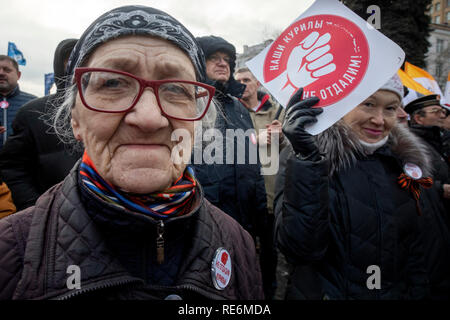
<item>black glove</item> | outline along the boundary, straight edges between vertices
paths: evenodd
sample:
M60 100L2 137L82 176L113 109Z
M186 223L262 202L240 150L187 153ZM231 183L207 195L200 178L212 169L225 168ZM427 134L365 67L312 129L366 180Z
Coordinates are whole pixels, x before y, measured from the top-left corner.
M282 130L284 134L290 142L296 155L304 160L316 161L319 157L319 152L318 147L312 135L305 131L305 125L317 122L316 116L323 112L323 108L310 108L319 102L319 98L315 97L311 97L301 101L301 99L303 92L303 88L300 88L290 99L286 108L286 115Z

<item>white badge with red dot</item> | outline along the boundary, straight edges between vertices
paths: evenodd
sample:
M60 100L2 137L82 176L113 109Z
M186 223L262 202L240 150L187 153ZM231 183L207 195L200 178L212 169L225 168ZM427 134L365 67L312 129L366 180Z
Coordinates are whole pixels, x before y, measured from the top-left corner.
M7 101L3 100L4 101L0 101L0 108L3 109L7 109L9 107L9 103Z
M415 164L411 163L406 163L403 168L406 175L407 175L413 179L416 180L421 179L423 174L421 169L420 168L420 167Z
M219 290L223 290L227 287L229 283L231 278L232 268L231 257L229 253L226 249L222 248L218 248L215 253L211 266L212 281L215 288Z

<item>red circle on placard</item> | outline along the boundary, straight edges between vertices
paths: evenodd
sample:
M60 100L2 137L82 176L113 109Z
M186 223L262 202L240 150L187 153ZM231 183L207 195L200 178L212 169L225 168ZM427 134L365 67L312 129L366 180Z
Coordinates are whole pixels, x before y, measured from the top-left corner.
M329 33L331 37L327 43L330 47L329 53L333 54L333 60L329 63L335 63L336 70L319 78L314 82L304 87L304 98L313 94L320 98L320 102L315 107L325 107L335 103L347 96L356 88L363 78L368 66L370 55L370 51L368 42L362 30L354 23L349 20L339 16L331 15L317 15L302 19L293 23L290 27L285 30L278 39L273 42L265 58L263 70L264 81L268 83L286 71L288 61L292 50L296 47L313 32L318 32L320 36ZM295 85L289 83L296 89Z

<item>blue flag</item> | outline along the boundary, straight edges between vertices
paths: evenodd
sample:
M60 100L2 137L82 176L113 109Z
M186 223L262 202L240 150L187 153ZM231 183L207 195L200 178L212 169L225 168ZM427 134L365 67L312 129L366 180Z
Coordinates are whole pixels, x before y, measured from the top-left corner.
M50 94L50 90L54 82L54 73L49 73L45 74L45 95L46 95Z
M16 60L19 65L26 65L26 61L21 51L18 50L16 46L13 42L8 42L8 56L9 56Z

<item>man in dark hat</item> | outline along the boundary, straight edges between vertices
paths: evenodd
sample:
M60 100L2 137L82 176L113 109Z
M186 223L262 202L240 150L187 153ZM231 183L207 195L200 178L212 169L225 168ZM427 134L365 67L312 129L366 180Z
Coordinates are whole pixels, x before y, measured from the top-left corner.
M213 85L223 94L229 94L240 99L245 89L245 86L235 80L233 75L236 63L236 49L232 44L220 37L214 36L205 36L196 38L203 50L206 60L206 71L209 83Z
M244 163L225 161L221 164L195 164L196 175L204 187L206 198L235 219L254 236L256 219L267 213L266 207L264 180L260 173L260 163L253 164L249 163L248 154L246 154ZM235 68L236 52L235 47L221 37L212 36L196 38L206 57L206 83L213 85L216 89L215 99L220 102L216 123L216 127L221 131L223 137L227 136L227 131L234 130L232 132L254 130L254 127L249 112L239 100L246 87L234 79L233 73ZM238 153L243 148L238 148L236 140L223 143L223 159L229 160L226 156L230 146L234 146L232 158L236 160ZM245 150L256 149L256 144L245 139Z
M434 169L434 182L440 193L448 210L450 210L450 181L449 156L446 152L443 146L443 126L446 115L446 110L441 106L439 96L434 94L415 99L405 106L405 110L410 116L410 123L411 131L424 140L429 145Z
M437 94L433 94L431 95L427 95L412 101L404 108L406 112L411 115L411 124L415 124L423 126L433 126L442 127L444 120L446 117L446 110L442 107L441 107L439 98Z
M254 129L253 123L247 109L239 100L247 87L235 80L234 75L236 56L236 51L233 45L220 37L214 35L196 38L205 55L206 61L206 67L207 83L214 86L216 90L215 99L220 102L216 126L221 132L224 141L223 146L223 164L216 163L210 164L197 164L193 161L197 177L204 189L205 195L208 200L239 222L252 236L255 240L260 239L264 230L264 225L268 216L266 204L266 193L259 158L256 163L250 161L249 153L252 147L257 153L256 131L253 135L255 141L250 141L249 136L245 135L245 147L240 146L239 137L228 139L228 132L247 132ZM274 295L275 277L272 265L276 265L276 261L271 261L273 255L264 253L272 250L272 244L263 245L268 241L261 241L261 254L260 258L265 296L270 299ZM245 159L244 164L236 159L243 156ZM245 155L238 154L241 150L245 150ZM234 163L228 162L229 158L233 159Z

